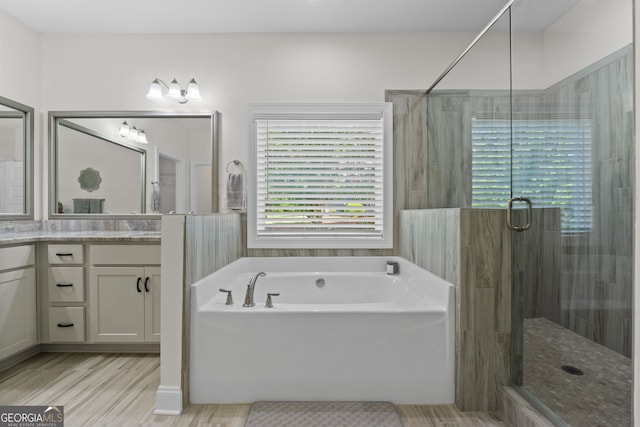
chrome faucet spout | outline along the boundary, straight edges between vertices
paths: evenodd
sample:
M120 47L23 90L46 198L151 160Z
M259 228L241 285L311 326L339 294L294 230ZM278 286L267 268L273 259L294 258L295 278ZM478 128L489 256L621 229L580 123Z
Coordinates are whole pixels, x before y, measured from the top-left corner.
M259 277L265 277L267 273L259 272L253 276L248 284L244 302L243 307L251 307L255 306L254 297L254 291L256 282Z

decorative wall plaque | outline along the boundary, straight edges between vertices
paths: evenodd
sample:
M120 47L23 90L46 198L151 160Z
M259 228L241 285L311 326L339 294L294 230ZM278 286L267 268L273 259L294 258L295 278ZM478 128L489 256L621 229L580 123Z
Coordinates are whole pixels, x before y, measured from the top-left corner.
M98 171L91 168L86 169L81 171L78 181L80 183L81 189L91 192L99 188L99 186L102 180Z

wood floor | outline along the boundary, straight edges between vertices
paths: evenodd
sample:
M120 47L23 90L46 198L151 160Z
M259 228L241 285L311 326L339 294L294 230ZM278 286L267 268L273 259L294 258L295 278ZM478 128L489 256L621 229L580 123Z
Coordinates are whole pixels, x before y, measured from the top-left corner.
M116 427L164 427L168 426L185 427L243 427L251 406L247 404L231 405L189 405L180 416L161 416L153 414L156 390L159 384L159 356L145 354L46 353L42 353L0 374L0 405L64 405L65 427L111 426ZM496 413L459 412L454 405L399 405L398 410L405 427L436 427L507 426Z

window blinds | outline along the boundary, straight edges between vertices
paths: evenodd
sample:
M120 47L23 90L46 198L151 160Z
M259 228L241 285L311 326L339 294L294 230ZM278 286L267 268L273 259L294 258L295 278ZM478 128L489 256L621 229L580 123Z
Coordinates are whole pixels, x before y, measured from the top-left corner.
M512 124L508 120L474 119L472 126L472 198L474 207L505 207L510 195L531 198L534 207L561 207L561 226L564 233L583 232L591 229L593 221L592 135L591 121L587 119L527 120L513 120Z
M384 194L384 131L382 119L263 119L256 120L257 144L256 217L258 238L280 236L380 238L383 232Z

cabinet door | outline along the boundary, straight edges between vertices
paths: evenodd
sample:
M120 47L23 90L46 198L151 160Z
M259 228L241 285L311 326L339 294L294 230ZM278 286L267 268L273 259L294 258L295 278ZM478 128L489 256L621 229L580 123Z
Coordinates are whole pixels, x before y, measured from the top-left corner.
M145 341L144 314L145 307L144 272L144 267L93 267L90 271L90 320L91 340L95 342L133 342L140 343Z
M0 274L0 359L4 358L32 346L37 344L36 301L36 277L34 267Z
M145 338L146 342L160 342L160 325L161 321L160 310L160 297L161 293L160 284L160 267L145 267L145 279L146 283L145 290Z

